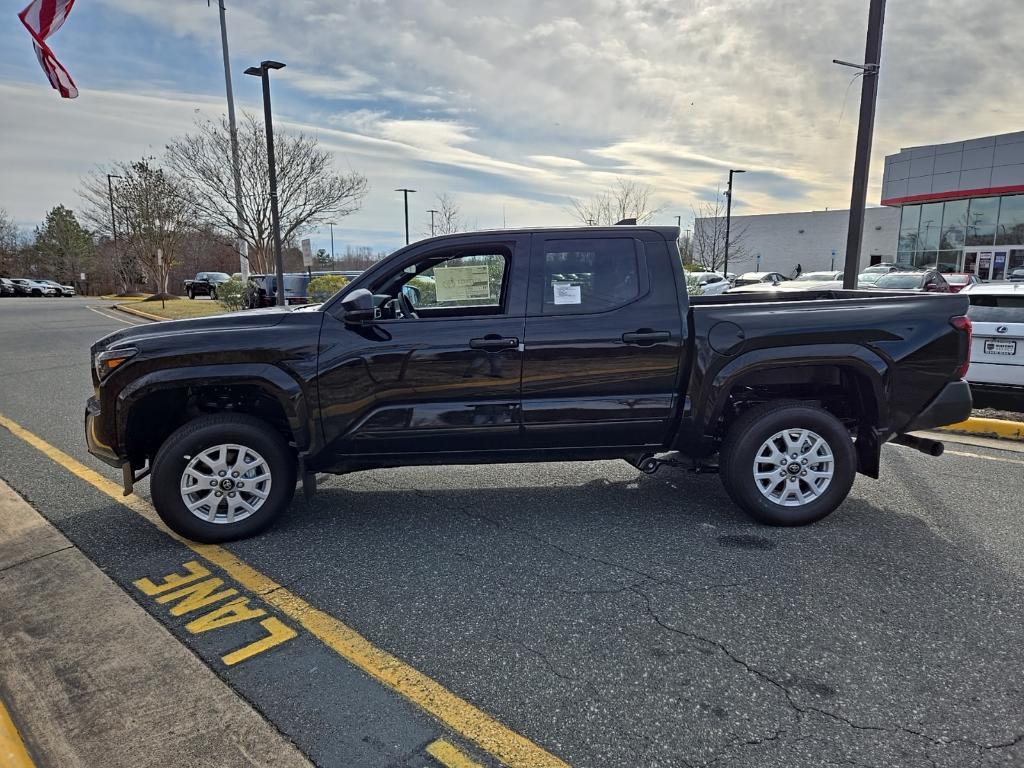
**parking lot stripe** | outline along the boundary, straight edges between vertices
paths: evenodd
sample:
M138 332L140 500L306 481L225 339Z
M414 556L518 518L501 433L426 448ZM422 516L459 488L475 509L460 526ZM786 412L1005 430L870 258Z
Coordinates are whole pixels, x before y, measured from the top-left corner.
M448 741L442 739L438 739L427 746L426 751L438 761L448 768L482 768L479 763L472 760Z
M954 455L991 461L992 461L1024 465L1024 461L999 457L986 456L970 452L966 452L953 450L946 450L945 453Z
M0 426L95 488L145 518L163 532L227 573L236 581L303 627L328 647L357 667L511 768L569 768L566 763L388 652L377 647L357 632L336 618L316 608L243 561L222 546L192 543L166 527L150 504L135 494L124 497L121 487L0 413Z
M0 764L6 768L33 768L34 763L29 755L22 739L2 700L0 700Z

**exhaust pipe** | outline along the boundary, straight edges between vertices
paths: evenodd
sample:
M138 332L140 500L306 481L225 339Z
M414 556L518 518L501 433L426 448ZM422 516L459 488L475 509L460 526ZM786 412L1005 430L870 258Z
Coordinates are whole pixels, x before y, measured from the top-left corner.
M944 445L942 442L926 438L918 437L907 434L900 434L893 438L890 442L912 448L928 455L935 457L941 456L944 451Z

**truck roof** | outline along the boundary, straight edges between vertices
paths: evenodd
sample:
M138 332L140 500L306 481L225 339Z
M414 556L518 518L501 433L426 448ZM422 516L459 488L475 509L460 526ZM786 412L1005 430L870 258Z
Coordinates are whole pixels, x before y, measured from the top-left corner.
M657 232L667 239L678 239L680 227L673 225L655 225L639 224L637 225L580 226L565 226L531 227L500 229L482 229L426 238L410 244L415 245L434 240L448 240L454 238L458 238L478 236L482 234L490 235L497 234L540 234L549 233L560 234L583 233L589 234L598 233L603 233L620 236L628 232L647 231Z

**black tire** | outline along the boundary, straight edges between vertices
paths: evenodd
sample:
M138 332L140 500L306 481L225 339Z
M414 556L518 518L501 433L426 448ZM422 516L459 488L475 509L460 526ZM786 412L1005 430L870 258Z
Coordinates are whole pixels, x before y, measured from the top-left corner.
M193 300L195 299L195 294L194 292L190 287L187 291L187 295L188 299Z
M737 419L728 430L720 455L719 470L726 491L735 503L759 522L775 526L793 526L806 525L822 519L836 509L848 495L856 473L856 456L851 436L848 431L836 417L819 407L797 402L788 401L770 403L752 408ZM817 496L805 502L793 501L800 505L789 506L772 499L763 493L755 476L755 459L764 444L776 434L791 429L806 429L819 435L832 453L832 477L818 492ZM793 479L781 472L788 471L792 460L784 455L781 461L787 465L780 469L780 478L786 477L780 491L788 491L790 482L803 497L815 492L797 470ZM810 467L825 467L808 454L798 453L798 462L810 461ZM770 463L757 464L765 474Z
M217 299L217 293L215 288L211 288L209 292L209 295L212 301Z
M38 289L33 289L30 294L34 297L42 297L42 291Z
M164 442L154 460L151 478L151 492L154 505L161 519L174 531L191 540L206 543L217 543L252 536L268 527L290 505L295 489L297 467L294 454L278 433L264 421L243 414L217 414L202 417L183 425ZM192 456L215 446L228 443L243 446L260 454L267 463L271 477L269 495L253 514L237 522L210 522L193 514L184 503L179 484Z

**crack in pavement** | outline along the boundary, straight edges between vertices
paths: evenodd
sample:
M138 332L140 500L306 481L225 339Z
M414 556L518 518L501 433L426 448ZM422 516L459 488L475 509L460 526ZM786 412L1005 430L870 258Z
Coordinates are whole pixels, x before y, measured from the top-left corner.
M0 568L0 573L2 573L17 567L52 555L61 552L74 548L74 545L69 544L69 545L38 555L13 563L2 568Z

